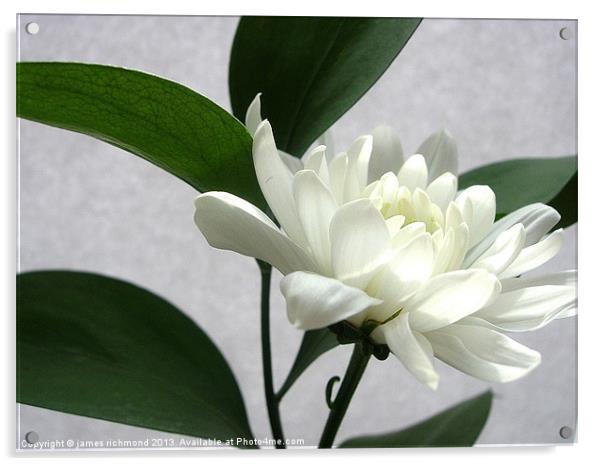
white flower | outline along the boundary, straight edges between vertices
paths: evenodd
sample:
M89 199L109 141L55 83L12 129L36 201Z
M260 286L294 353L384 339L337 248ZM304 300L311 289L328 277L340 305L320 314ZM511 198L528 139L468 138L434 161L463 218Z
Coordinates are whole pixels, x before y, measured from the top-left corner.
M399 141L390 130L380 126L370 135L357 138L348 151L334 155L323 145L311 151L302 162L277 150L269 122L260 122L259 99L255 99L247 114L247 126L254 135L253 158L259 185L281 229L255 206L226 192L209 192L197 197L195 222L212 246L265 260L282 272L281 290L286 300L289 321L304 330L320 328L345 320L358 327L376 327L369 337L386 345L416 378L435 390L439 378L432 361L435 357L468 374L492 382L507 382L525 375L539 364L541 355L500 332L536 330L556 318L570 317L576 313L576 271L569 271L536 278L521 276L557 255L562 243L562 229L545 236L560 218L556 210L542 204L529 205L495 222L495 195L488 186L472 186L458 194L456 146L448 132L441 132L429 137L420 149L427 154L415 154L404 161Z

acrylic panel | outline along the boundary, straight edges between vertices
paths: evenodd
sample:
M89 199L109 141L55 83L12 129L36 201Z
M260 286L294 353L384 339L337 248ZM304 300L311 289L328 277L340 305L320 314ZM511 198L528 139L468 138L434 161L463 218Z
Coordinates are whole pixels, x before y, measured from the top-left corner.
M119 148L78 132L68 131L21 118L18 125L19 201L18 272L54 269L89 271L128 281L153 292L179 308L206 332L225 357L242 393L251 431L256 439L272 438L263 389L259 311L260 277L253 259L211 247L193 222L198 191L171 174ZM399 135L405 156L413 154L427 136L444 128L452 134L458 146L459 174L486 164L513 159L577 155L577 21L571 20L455 19L424 19L380 79L330 128L337 150L345 150L357 136L370 133L375 126L386 123ZM542 363L525 377L510 383L486 383L437 361L435 367L441 378L436 392L417 381L395 357L370 361L336 437L335 445L351 437L397 430L421 421L453 405L491 389L494 395L490 414L476 445L572 444L575 436L577 412L576 318L557 320L536 331L510 334L513 339L541 353ZM24 14L17 21L18 62L91 62L137 70L180 83L204 96L229 112L231 108L228 84L230 52L239 17L44 15ZM71 448L92 449L140 447L159 448L190 448L193 437L61 412L27 404L17 404L17 448ZM343 376L352 347L344 344L320 356L294 384L280 405L285 436L297 442L295 447L316 447L329 412L323 393L330 377ZM284 382L304 334L288 322L278 271L272 272L271 332L274 380L277 388ZM537 272L544 273L576 268L577 224L566 227L563 250Z

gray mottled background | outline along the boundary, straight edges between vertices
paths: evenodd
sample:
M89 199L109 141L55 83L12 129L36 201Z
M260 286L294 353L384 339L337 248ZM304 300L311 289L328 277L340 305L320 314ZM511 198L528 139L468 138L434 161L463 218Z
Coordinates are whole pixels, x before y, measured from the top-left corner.
M20 269L64 268L94 271L122 278L152 290L179 306L210 334L228 359L242 390L253 429L258 439L270 434L262 389L258 311L259 277L252 259L210 248L192 223L194 189L141 159L85 136L22 120L20 128ZM445 125L459 142L461 171L496 160L530 156L557 156L576 153L576 22L535 20L425 20L382 79L333 127L339 150L380 122L392 125L400 133L406 153L411 153L427 135ZM103 63L139 69L183 83L229 109L227 81L229 50L238 19L222 17L25 16L19 18L20 60L62 60ZM530 375L512 384L492 386L496 394L492 414L480 439L481 444L559 443L561 426L576 427L576 319L556 322L537 332L515 337L543 353L543 364ZM420 385L393 357L384 362L371 362L337 438L401 428L489 387L485 384L438 363L442 379L437 393ZM293 388L282 403L286 436L305 439L306 445L315 445L327 414L323 390L329 377L343 373L350 348L342 347L320 358ZM122 425L20 405L18 436L34 429L42 439L137 439L167 435ZM294 357L302 334L287 323L275 276L273 291L273 342L276 385L281 383ZM557 270L576 267L576 232L573 226L567 233L566 249L545 268ZM24 33L24 24L34 20L40 24L40 32L33 36ZM561 40L558 31L567 26L573 33L569 40Z

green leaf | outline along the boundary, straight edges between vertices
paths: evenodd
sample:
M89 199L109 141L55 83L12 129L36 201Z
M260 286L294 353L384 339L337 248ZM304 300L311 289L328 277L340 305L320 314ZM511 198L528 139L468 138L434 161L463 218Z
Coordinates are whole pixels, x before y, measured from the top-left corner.
M478 438L488 418L492 403L492 393L489 391L454 406L426 420L403 430L384 434L352 438L343 442L338 448L384 448L407 447L449 447L472 446Z
M254 17L241 18L232 46L229 76L230 95L234 115L242 120L250 103L258 92L262 93L262 116L270 120L279 149L300 157L315 140L359 100L386 70L408 41L420 23L420 18Z
M64 271L41 271L17 275L17 400L25 404L142 427L211 439L252 438L242 397L232 372L221 353L204 332L174 306L146 290L125 282L96 274Z
M560 222L555 226L558 228L565 228L577 222L578 218L578 173L576 172L562 190L548 204L560 212L562 216Z
M324 353L339 345L336 335L327 328L306 331L304 335L296 357L292 367L286 379L278 393L277 397L282 398L301 375L316 359Z
M526 205L537 202L550 203L557 209L563 218L562 223L566 226L576 221L577 197L576 185L577 179L577 156L568 156L557 158L517 159L495 163L477 168L461 175L459 181L459 188L464 189L472 185L481 184L489 185L496 192L497 210L498 218Z
M213 190L229 191L261 207L265 205L256 180L251 154L252 138L242 124L210 100L177 83L137 71L100 65L56 62L52 63L17 63L17 116L49 125L86 134L107 142L139 156L182 179L201 192Z

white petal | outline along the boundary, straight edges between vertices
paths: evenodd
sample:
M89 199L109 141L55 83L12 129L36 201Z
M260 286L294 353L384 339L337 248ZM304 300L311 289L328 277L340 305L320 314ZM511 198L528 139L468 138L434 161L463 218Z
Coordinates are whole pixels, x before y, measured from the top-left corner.
M444 237L443 230L439 229L433 233L432 234L433 243L435 250L435 255L438 255L442 248L442 246L444 241Z
M450 271L449 266L452 259L454 257L456 240L455 237L455 229L448 229L445 233L441 242L435 240L436 248L436 255L434 267L434 274L439 274Z
M401 186L405 186L410 190L414 190L415 188L426 189L428 171L424 157L420 154L415 154L408 159L402 166L398 174L399 183Z
M371 183L365 188L363 193L363 197L368 197L377 196L382 197L383 187L383 182L380 180L376 180Z
M526 234L522 224L517 224L501 234L489 249L479 258L474 263L470 268L478 268L489 271L491 273L498 275L506 270L507 268L520 254L524 244Z
M452 136L447 130L444 129L429 136L421 145L416 152L422 154L425 158L428 167L429 179L433 180L447 171L457 176L458 172L458 154L456 142Z
M536 203L525 206L495 222L488 234L477 244L469 251L464 262L465 267L469 266L492 245L496 238L504 231L518 223L522 223L525 227L526 235L525 246L529 246L538 242L559 220L561 216L551 207L540 203Z
M252 204L229 193L223 192L209 192L199 196L195 202L196 210L194 218L197 226L211 245L216 248L234 251L247 256L258 258L273 265L284 274L299 270L315 270L316 266L310 257L279 230L275 224L261 211Z
M393 237L401 230L405 221L405 217L402 215L395 215L386 219L387 227L389 231L390 236Z
M295 272L284 277L279 285L286 302L289 321L298 328L308 330L322 328L346 319L365 310L369 307L380 303L381 301L371 297L359 289L345 285L338 280L311 273Z
M463 261L468 248L469 235L469 231L466 223L462 223L462 224L455 228L454 229L454 240L453 253L447 266L447 270L450 271L455 270L460 268Z
M328 164L326 156L326 147L322 145L312 150L307 157L307 159L305 162L305 168L315 171L326 185L330 185L330 180Z
M553 318L554 319L562 319L576 316L577 314L577 299L573 301L558 312Z
M347 174L348 160L348 156L344 153L340 153L335 156L329 166L329 172L331 189L339 205L344 204L345 188L345 182Z
M252 136L254 135L262 120L261 115L261 103L260 101L261 93L258 93L251 103L247 109L245 117L245 125L247 129Z
M387 264L379 271L366 288L368 294L382 300L381 304L371 307L363 320L368 319L383 322L388 319L400 309L402 301L408 296L412 294L415 290L409 287L412 285L404 282L400 278Z
M382 176L379 182L381 186L381 195L386 201L390 202L394 202L398 192L399 188L399 182L396 176L393 173L389 172Z
M403 248L397 252L390 262L390 266L402 281L421 282L429 278L433 270L434 250L431 235L425 233L418 236L411 241Z
M452 201L449 204L446 210L445 225L446 229L458 227L460 224L465 223L462 212L456 202Z
M538 242L557 224L561 217L559 213L553 208L549 206L541 204L534 204L540 207L535 212L520 221L525 226L526 234L526 239L525 246L530 246Z
M351 167L356 171L362 190L368 183L368 173L369 163L373 148L373 137L370 135L365 135L356 139L347 152Z
M575 310L577 301L576 290L574 286L553 285L543 285L541 286L534 286L502 293L494 303L477 312L475 316L484 319L497 327L506 331L528 331L540 328L556 318L571 316L570 312Z
M292 190L292 173L283 162L277 150L269 121L265 120L258 126L253 142L253 158L258 181L262 191L272 211L289 237L299 245L303 247L308 243L297 215Z
M446 211L450 202L455 198L457 191L457 187L458 181L456 176L449 172L447 172L434 179L428 186L426 191L431 201L440 207L442 211Z
M390 249L390 242L388 228L381 214L368 199L360 199L346 204L338 209L332 220L330 230L332 264L335 277L348 284L360 288L364 288L382 263Z
M399 250L391 260L376 274L367 287L369 294L383 300L382 304L371 308L369 317L382 323L400 309L403 302L420 287L421 283L430 277L433 265L433 251L432 240L429 234L424 233L409 242L406 246Z
M463 217L469 228L470 236L469 247L473 246L482 240L490 231L494 222L496 211L496 201L495 194L489 186L481 185L474 185L461 192L457 197L456 202L463 213Z
M310 151L305 158L304 167L308 169L312 170L318 173L325 159L326 146L320 145Z
M337 204L332 194L313 170L301 170L295 176L293 183L294 196L299 217L315 259L319 266L321 274L332 275L330 255L330 241L329 232L331 220L337 209Z
M563 242L563 229L558 229L539 242L522 250L518 256L504 272L500 276L500 278L507 278L517 276L541 266L555 256L561 249Z
M363 191L367 185L368 175L368 166L372 150L373 140L371 134L357 138L347 152L348 158L348 165L345 179L344 196L346 201L357 199Z
M529 373L540 363L541 357L539 353L494 330L479 326L455 324L440 330L425 335L432 344L436 357L459 370L480 379L490 382L509 382L517 379Z
M300 159L289 154L283 151L279 150L278 152L283 162L292 174L294 174L303 168L303 163Z
M499 293L501 286L495 276L481 270L461 270L446 273L433 277L405 303L404 308L409 312L412 327L418 331L425 332L437 329L455 322L460 319L477 311L491 302Z
M420 188L416 188L412 194L412 200L414 207L416 211L416 216L418 220L428 224L431 220L433 216L433 212L432 205L430 199L425 191Z
M431 389L436 390L438 385L439 377L434 368L433 363L433 351L431 346L427 339L419 333L411 330L409 320L408 313L401 313L399 316L387 323L376 328L373 334L377 339L385 341L389 348L408 370L411 373L422 383L430 387Z
M325 155L329 164L331 162L335 154L335 146L334 141L333 134L331 130L326 130L318 139L318 144L326 147Z
M414 222L403 227L392 239L392 245L393 249L398 250L406 246L411 241L418 236L426 232L426 228L424 223L420 222Z
M437 274L458 269L462 263L467 250L469 237L469 232L467 224L463 223L458 226L453 228L449 228L446 230L441 243L436 242L436 259L433 273ZM442 232L439 229L438 233ZM437 237L434 234L434 239Z
M509 278L501 280L502 288L502 293L533 286L555 285L564 286L571 286L576 287L577 283L577 271L573 269L549 274L536 277L525 277Z
M381 125L374 128L372 132L373 140L373 146L372 155L370 159L369 166L368 183L378 179L384 174L388 172L397 173L401 167L403 160L403 152L400 139L390 126Z

